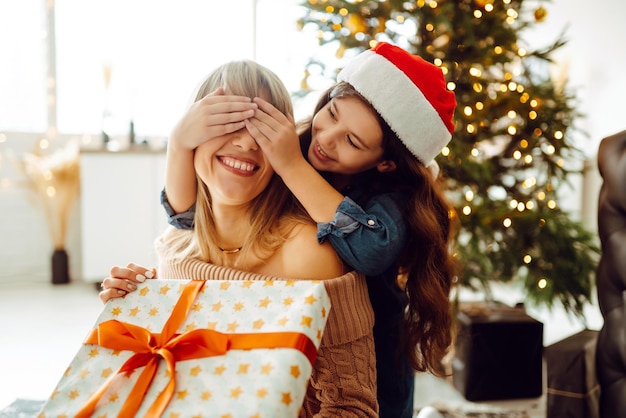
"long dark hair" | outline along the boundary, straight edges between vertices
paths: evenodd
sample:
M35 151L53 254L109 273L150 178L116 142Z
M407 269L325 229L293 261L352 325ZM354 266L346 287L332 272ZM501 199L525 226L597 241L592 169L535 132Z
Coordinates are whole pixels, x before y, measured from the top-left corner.
M400 353L405 355L410 365L417 371L428 371L441 376L441 363L453 341L453 325L450 295L455 275L455 267L450 250L452 235L452 211L443 191L443 187L425 166L416 159L375 109L349 83L341 82L326 91L316 105L314 114L321 110L330 100L351 97L356 97L374 110L383 132L383 159L395 161L397 167L394 171L382 173L373 168L354 177L355 182L368 185L366 199L379 193L399 192L407 197L404 212L409 237L407 244L397 260L398 272L398 285L406 294L408 304L402 327ZM312 117L298 124L302 149L305 157L311 140Z

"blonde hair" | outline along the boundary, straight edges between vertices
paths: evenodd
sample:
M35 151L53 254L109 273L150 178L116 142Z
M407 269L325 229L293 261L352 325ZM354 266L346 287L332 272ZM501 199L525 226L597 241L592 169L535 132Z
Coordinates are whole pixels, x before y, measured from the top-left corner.
M251 267L252 260L264 260L271 256L282 244L297 224L313 223L300 204L291 193L278 175L274 173L266 189L249 203L248 216L241 221L247 223L247 232L243 246L236 257L226 254L220 248L217 241L217 231L214 221L209 190L202 180L197 176L197 191L194 229L190 231L168 231L157 242L166 259L179 260L190 257L196 258L218 265L247 270ZM195 99L199 100L220 87L227 89L229 94L247 96L252 98L262 96L284 114L293 116L293 108L290 96L282 81L270 70L255 62L245 60L229 62L219 67L210 74L199 87Z

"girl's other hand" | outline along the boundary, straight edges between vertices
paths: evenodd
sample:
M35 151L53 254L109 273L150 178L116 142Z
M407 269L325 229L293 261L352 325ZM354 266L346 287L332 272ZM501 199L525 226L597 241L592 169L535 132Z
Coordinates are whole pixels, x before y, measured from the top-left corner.
M100 300L104 303L111 299L122 297L131 292L137 290L137 284L143 282L147 279L152 279L156 277L156 270L147 268L131 263L125 267L115 266L110 269L110 277L106 277L103 281L101 285L102 290L99 294Z
M170 135L169 141L172 146L188 150L193 150L203 143L213 138L237 131L245 127L244 120L253 116L258 106L249 97L232 95L226 95L224 89L221 87L203 98L193 103L175 126Z

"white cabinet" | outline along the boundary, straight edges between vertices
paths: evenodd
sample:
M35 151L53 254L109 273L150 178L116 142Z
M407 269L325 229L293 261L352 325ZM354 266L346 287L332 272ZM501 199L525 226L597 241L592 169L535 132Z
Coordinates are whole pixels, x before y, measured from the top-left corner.
M160 193L164 184L165 162L165 151L153 151L148 148L139 149L115 152L103 151L83 151L80 156L81 174L81 208L82 280L89 282L98 282L108 275L111 267L115 265L124 266L131 262L148 267L156 267L157 260L153 241L168 227L165 213L160 203Z

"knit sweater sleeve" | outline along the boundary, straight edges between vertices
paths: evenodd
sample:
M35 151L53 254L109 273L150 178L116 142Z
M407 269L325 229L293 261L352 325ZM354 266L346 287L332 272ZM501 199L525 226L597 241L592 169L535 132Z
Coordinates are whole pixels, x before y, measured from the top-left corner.
M378 417L378 405L376 395L376 377L374 345L372 332L374 317L367 290L364 276L352 271L342 276L323 281L331 302L331 308L303 405L299 418L362 417ZM230 268L218 266L193 259L175 260L164 260L160 258L158 274L162 278L209 280L280 280L281 278L249 273Z

